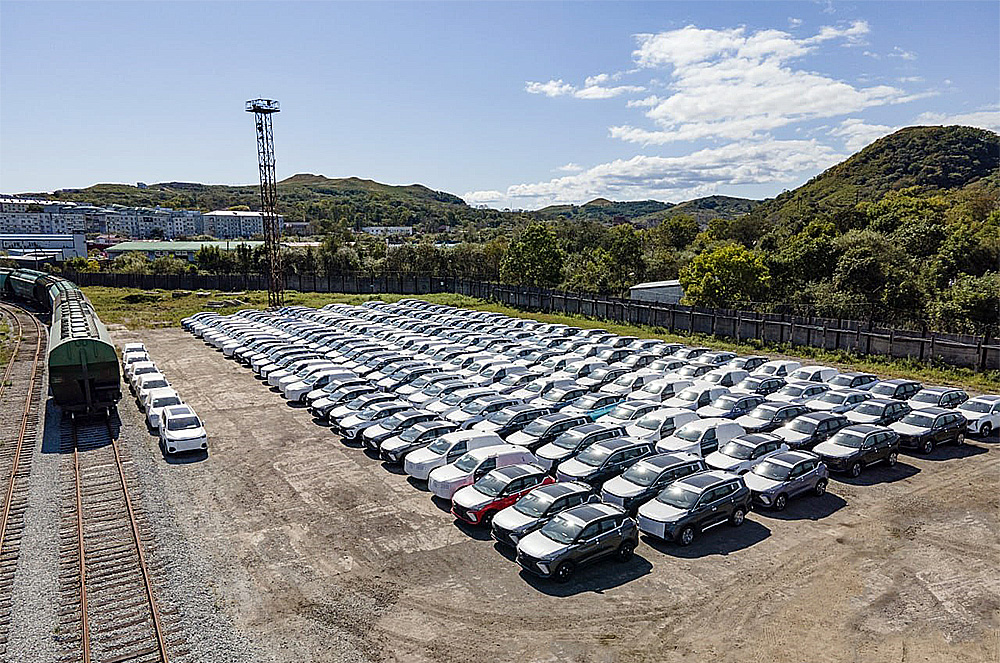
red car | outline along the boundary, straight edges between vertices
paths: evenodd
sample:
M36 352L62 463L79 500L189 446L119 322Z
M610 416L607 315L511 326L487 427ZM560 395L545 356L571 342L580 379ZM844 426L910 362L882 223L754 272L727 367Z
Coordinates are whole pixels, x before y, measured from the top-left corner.
M495 514L501 510L513 504L524 495L539 486L549 484L556 480L542 468L532 464L517 464L493 470L482 477L473 484L462 488L454 494L451 512L459 519L470 524L483 525L489 524Z

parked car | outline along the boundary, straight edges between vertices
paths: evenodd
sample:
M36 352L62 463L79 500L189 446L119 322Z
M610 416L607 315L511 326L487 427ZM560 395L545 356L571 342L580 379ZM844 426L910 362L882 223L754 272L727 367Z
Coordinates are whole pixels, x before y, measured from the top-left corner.
M787 506L788 499L808 493L818 496L824 495L828 486L829 471L820 458L811 452L797 451L784 451L768 458L753 468L750 473L744 475L744 481L751 492L755 503L780 512Z
M752 503L752 494L740 476L714 469L687 476L672 483L655 498L640 507L638 513L638 524L641 531L652 537L689 546L697 535L726 522L733 526L741 526Z
M595 421L607 414L623 401L623 396L616 394L610 394L599 392L595 392L584 395L560 410L566 414L583 416L587 417L590 421Z
M871 373L850 372L846 373L840 373L836 375L828 381L832 388L837 389L852 389L867 390L876 384L879 380L877 376Z
M590 391L585 388L576 386L560 386L552 389L541 396L528 402L538 405L548 407L554 410L559 411L568 406L573 404L578 400L587 395Z
M987 438L1000 427L1000 395L984 395L973 398L959 406L958 409L968 421L968 430L969 434Z
M717 366L725 365L730 361L736 358L736 353L729 351L712 351L703 354L698 358L699 362L710 364Z
M700 420L697 414L689 409L661 407L647 414L638 420L630 423L626 426L626 434L631 437L646 439L652 442L656 442L673 434L676 429L691 421Z
M620 376L610 383L603 384L598 391L602 393L617 394L624 398L660 377L658 373L644 369L629 372Z
M768 357L757 355L753 355L745 357L735 357L726 362L725 366L742 369L752 373L758 368L770 360Z
M355 415L370 407L380 403L395 401L396 400L393 395L382 392L374 392L358 396L344 404L336 406L328 412L327 419L335 430L339 430L340 422L347 418Z
M336 422L337 431L344 439L353 440L359 438L367 428L377 425L380 421L404 410L412 409L412 405L407 402L398 400L392 400L373 405L362 411L348 416Z
M413 425L439 419L436 414L426 410L408 408L381 419L371 426L364 429L360 436L365 446L374 451L379 451L382 442L396 436L400 435Z
M828 412L841 414L850 411L864 402L873 398L871 394L866 391L834 388L821 394L817 397L804 403L809 410L819 412Z
M408 454L419 449L426 447L439 438L458 429L455 424L441 420L428 420L430 421L419 422L407 428L397 435L383 440L380 445L380 457L388 463L401 463Z
M698 363L688 363L670 375L674 377L695 381L698 381L700 378L716 368L715 365Z
M437 497L450 500L459 489L473 483L493 470L501 467L532 462L536 459L527 449L513 445L504 444L490 447L482 447L469 451L454 462L432 469L428 476L428 489Z
M891 467L895 465L898 459L899 440L897 433L889 428L867 424L859 424L845 427L828 440L814 447L813 452L818 455L832 472L845 472L853 477L859 476L864 467L880 462L884 462Z
M516 547L517 543L528 534L540 528L558 514L572 507L600 501L590 485L574 482L558 482L539 486L529 492L512 505L497 513L492 522L492 537L500 544Z
M704 457L713 452L734 438L744 434L744 429L738 424L730 420L719 418L709 418L690 422L675 431L671 436L661 439L656 445L657 452L664 453L673 453L682 452Z
M735 419L748 413L764 402L764 397L759 395L736 394L731 393L720 396L708 405L699 408L696 412L699 417L706 418L717 417L731 419Z
M793 450L808 450L828 439L850 423L844 415L824 412L811 412L797 417L774 431L775 435L781 439Z
M786 377L796 370L801 367L801 363L793 360L773 360L764 363L754 370L752 374L759 375L763 375L779 377Z
M760 375L750 375L733 387L732 390L735 393L745 393L758 394L764 396L769 395L779 390L787 384L784 378Z
M140 378L145 375L156 374L160 374L158 367L151 361L140 361L129 364L127 376L130 389L135 392L136 386Z
M693 385L691 380L679 378L661 378L645 384L642 388L628 395L626 399L633 400L649 400L658 402L662 402L672 398L685 389Z
M560 463L556 470L556 478L562 481L580 481L599 488L607 480L621 473L641 459L654 453L653 443L640 439L634 439L623 436L594 443L574 456Z
M925 454L932 452L936 446L948 443L959 445L964 443L967 432L967 421L963 414L954 410L937 407L911 411L899 421L889 425L889 428L898 434L900 448L916 449Z
M956 408L969 399L968 393L961 389L944 387L925 387L912 396L907 402L913 410L939 407L949 409Z
M741 475L745 474L764 459L781 452L788 451L788 447L781 438L769 433L755 433L742 435L732 439L716 451L707 455L705 461L709 467Z
M418 391L407 395L406 399L414 405L419 407L436 400L442 400L449 395L457 391L465 389L472 389L476 386L466 380L452 378L444 381L430 383Z
M157 389L150 390L147 395L148 399L148 405L146 408L146 416L149 427L155 430L159 428L162 410L166 407L183 404L177 392L172 388L166 387Z
M579 567L613 556L622 561L630 559L638 542L638 531L635 521L615 506L603 504L585 504L562 511L539 529L525 536L517 545L517 562L526 571L544 578L552 578L559 582L567 582Z
M776 402L797 403L804 403L815 398L829 390L830 386L824 383L798 381L796 382L790 382L784 387L767 397L768 401Z
M141 408L144 411L149 400L148 395L153 390L171 386L166 378L162 373L155 372L141 375L137 377L135 386L136 396Z
M808 412L807 408L800 404L788 404L772 402L764 402L746 415L738 417L735 421L749 433L771 432L783 426L788 422L797 417Z
M797 369L790 374L788 378L789 382L797 381L810 382L828 382L840 372L836 369L831 367L819 366L804 366Z
M159 437L161 449L166 453L171 454L185 451L202 450L208 450L207 434L202 422L191 407L187 405L176 405L163 408L161 415L161 424L159 428Z
M648 414L660 408L660 404L655 402L634 400L632 401L623 401L619 403L608 413L601 419L602 423L616 425L628 426L638 421Z
M587 418L581 415L572 415L559 412L544 415L536 419L517 432L511 434L506 438L509 443L520 445L534 452L542 446L550 443L563 433L575 427L580 426L589 422Z
M658 454L645 457L627 469L619 476L611 478L603 484L601 499L606 503L618 506L630 513L635 513L639 507L654 497L673 481L707 469L705 461L696 456L685 454Z
M537 448L536 454L539 464L548 469L577 454L595 443L623 436L624 428L620 426L610 426L597 423L591 423L575 427L568 430L557 437L550 443Z
M481 431L494 433L504 438L522 429L527 425L538 418L551 413L549 408L528 404L518 403L492 413L485 419L474 424L471 428Z
M489 526L493 518L499 511L512 505L530 491L539 486L554 483L554 479L541 468L531 464L516 464L492 470L470 485L460 489L453 495L451 512L458 519L471 524Z
M870 424L882 426L886 426L900 419L912 410L906 402L884 398L873 398L860 404L855 408L844 413L851 424Z
M519 399L506 396L502 396L495 394L481 397L466 403L460 407L444 413L444 418L457 424L464 429L470 428L495 413L520 403Z
M904 401L907 401L922 389L922 384L918 381L899 379L892 379L879 382L872 387L870 391L875 398L885 398Z
M499 446L504 444L503 440L494 434L486 434L472 430L460 430L447 433L436 439L427 446L407 454L404 459L404 471L414 479L426 481L430 472L434 469L456 461L469 451L485 447Z
M724 387L732 387L741 382L749 376L748 371L741 369L736 369L723 366L715 369L703 375L699 379L702 381Z
M680 392L673 398L662 401L662 406L669 407L685 408L695 411L699 408L709 404L724 394L729 393L729 389L725 387L717 386L702 382L695 382L694 384Z

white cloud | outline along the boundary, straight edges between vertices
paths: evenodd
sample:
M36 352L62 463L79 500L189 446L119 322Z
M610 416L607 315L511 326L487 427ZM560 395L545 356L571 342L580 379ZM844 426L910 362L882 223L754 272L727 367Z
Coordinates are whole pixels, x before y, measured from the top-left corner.
M513 207L537 207L558 203L581 203L599 196L619 200L687 198L710 194L722 185L736 186L789 181L804 172L811 172L831 166L844 157L831 148L812 140L766 140L735 143L716 148L706 148L685 156L669 157L639 155L598 165L578 173L541 182L512 185L498 197L498 191L473 191L462 196L469 202L488 202Z
M496 190L485 190L466 193L464 199L469 205L486 204L492 204L497 203L504 198L504 193Z
M585 169L582 167L584 166L571 162L557 168L556 170L563 172L579 172Z
M790 28L795 28L799 27L803 24L803 20L798 18L790 17L788 19L788 24Z
M991 108L966 113L956 114L935 113L929 112L921 114L917 119L917 124L930 125L961 125L977 127L1000 132L1000 108Z
M906 60L914 60L917 58L916 54L910 51L907 51L898 46L894 46L893 51L886 55L892 58L898 58Z
M907 76L905 77L899 77L897 80L901 83L919 83L925 80L922 76Z
M586 78L583 88L566 83L561 79L549 81L545 83L530 81L526 82L525 91L534 94L543 94L548 97L571 96L580 99L609 99L627 93L642 92L646 88L639 86L625 85L608 87L602 84L611 80L613 76L606 74L601 74Z
M646 116L656 124L656 129L637 128L627 124L611 128L611 135L620 139L648 145L711 138L736 139L756 137L767 131L802 121L855 113L870 107L901 103L918 98L897 87L887 85L857 86L816 72L794 67L793 62L827 43L840 42L846 45L858 43L871 30L865 21L854 21L849 23L822 27L812 36L798 38L784 31L769 29L751 32L743 27L727 29L705 29L694 26L653 34L637 34L638 47L632 55L639 67L665 71L669 78L669 95L658 95L630 102L630 106L647 107Z
M831 135L842 137L846 148L852 152L857 152L876 140L899 129L900 128L884 125L868 124L858 118L850 118L845 120L836 128L830 131Z

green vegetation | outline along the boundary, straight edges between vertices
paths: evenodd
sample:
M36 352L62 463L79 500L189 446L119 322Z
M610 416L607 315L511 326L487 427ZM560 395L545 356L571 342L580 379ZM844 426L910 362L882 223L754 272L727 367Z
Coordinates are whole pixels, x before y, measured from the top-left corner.
M407 295L356 295L286 291L286 304L320 307L330 303L358 304L373 300L393 302L406 298L417 298L441 304L502 313L507 315L584 328L600 328L616 334L694 344L746 354L767 354L832 365L844 370L870 371L886 377L912 378L934 384L958 386L980 392L1000 393L1000 371L978 373L972 370L910 360L897 360L876 356L860 356L841 351L835 352L786 344L767 344L755 341L737 343L733 341L704 335L675 335L660 327L626 325L574 315L532 313L466 296L453 294ZM261 291L241 293L213 293L207 296L189 293L96 287L85 287L84 291L105 323L123 325L131 329L177 326L182 318L204 310L227 314L243 308L267 308L266 293ZM244 304L208 309L207 302L238 298Z
M0 319L0 367L5 367L7 362L10 357L13 350L13 346L14 340L12 336L10 326L6 320Z

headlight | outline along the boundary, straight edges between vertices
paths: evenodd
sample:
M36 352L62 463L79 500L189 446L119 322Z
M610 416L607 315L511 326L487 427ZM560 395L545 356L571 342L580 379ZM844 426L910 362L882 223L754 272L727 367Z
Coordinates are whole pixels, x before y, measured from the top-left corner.
M536 565L542 572L543 573L548 574L549 572L549 564L544 562L537 562Z
M766 494L761 494L759 497L760 501L765 505L770 505L771 501L771 497Z

